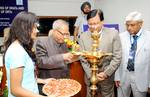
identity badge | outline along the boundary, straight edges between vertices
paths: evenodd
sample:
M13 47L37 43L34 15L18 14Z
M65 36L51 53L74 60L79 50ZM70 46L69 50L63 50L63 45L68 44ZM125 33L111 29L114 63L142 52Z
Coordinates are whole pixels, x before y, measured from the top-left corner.
M89 31L88 30L89 26L87 24L83 24L83 32Z
M23 5L23 0L16 0L16 5Z

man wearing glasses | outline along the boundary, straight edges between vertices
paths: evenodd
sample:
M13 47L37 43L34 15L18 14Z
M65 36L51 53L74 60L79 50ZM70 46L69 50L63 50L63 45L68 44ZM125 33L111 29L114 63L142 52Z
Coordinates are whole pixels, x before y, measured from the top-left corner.
M68 78L69 76L69 69L67 64L66 66L66 63L70 62L74 59L74 55L67 51L67 48L64 42L65 37L66 38L69 38L70 36L69 30L69 26L67 22L59 19L59 20L54 21L53 25L53 29L51 31L51 35L46 38L38 39L36 43L36 55L39 62L38 64L39 72L39 78ZM43 85L39 85L40 91ZM42 95L42 92L41 93Z

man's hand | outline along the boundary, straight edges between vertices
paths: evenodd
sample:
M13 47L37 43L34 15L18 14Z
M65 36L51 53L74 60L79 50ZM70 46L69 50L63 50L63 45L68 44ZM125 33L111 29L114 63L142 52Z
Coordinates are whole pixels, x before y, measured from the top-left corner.
M120 81L115 81L115 85L117 88L120 87Z
M70 52L68 53L63 54L64 61L71 63L72 62L78 60L79 55L75 55Z
M63 57L64 61L70 62L73 56L74 55L70 53L67 53L63 54Z
M97 74L97 77L99 81L103 81L104 80L108 77L104 72L101 72Z

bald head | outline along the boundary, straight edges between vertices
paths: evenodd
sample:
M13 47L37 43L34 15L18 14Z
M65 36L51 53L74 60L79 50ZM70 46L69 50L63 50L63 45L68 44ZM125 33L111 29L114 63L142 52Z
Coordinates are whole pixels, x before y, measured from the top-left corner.
M64 26L69 26L67 22L63 20L59 19L57 20L55 20L52 27L54 29L61 29L63 25Z
M64 38L69 38L70 36L69 29L69 25L66 21L59 19L55 21L54 21L53 25L53 29L50 33L51 36L52 34L52 37L57 41L55 42L62 44L60 43L64 43Z

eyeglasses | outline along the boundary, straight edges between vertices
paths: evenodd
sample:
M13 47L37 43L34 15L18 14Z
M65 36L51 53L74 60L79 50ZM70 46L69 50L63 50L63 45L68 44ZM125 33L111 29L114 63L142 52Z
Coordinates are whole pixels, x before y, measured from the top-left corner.
M71 34L67 33L62 33L61 31L57 30L61 35L65 36L69 36Z

